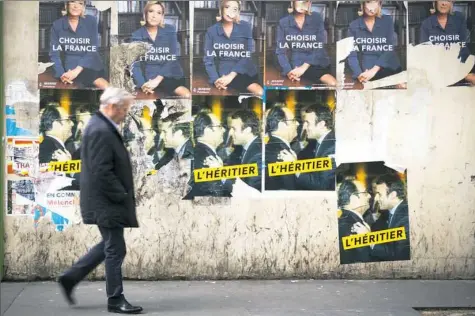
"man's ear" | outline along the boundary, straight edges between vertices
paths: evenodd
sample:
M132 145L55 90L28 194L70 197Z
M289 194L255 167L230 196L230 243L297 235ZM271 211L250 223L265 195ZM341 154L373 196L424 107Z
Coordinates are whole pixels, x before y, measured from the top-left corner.
M62 124L58 121L54 121L51 126L52 126L50 132L53 131L55 131L59 129L61 125Z
M391 191L388 197L391 199L396 199L397 197L397 193L396 191L392 191L392 193Z

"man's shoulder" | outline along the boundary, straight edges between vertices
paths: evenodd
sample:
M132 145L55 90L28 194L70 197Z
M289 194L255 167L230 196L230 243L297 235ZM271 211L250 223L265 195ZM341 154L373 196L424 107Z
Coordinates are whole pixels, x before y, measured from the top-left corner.
M102 119L96 114L90 120L85 130L84 135L85 136L89 136L102 135L107 136L113 133L113 132L106 122Z
M195 146L194 147L194 155L197 156L204 155L212 151L206 145L199 142L196 142Z

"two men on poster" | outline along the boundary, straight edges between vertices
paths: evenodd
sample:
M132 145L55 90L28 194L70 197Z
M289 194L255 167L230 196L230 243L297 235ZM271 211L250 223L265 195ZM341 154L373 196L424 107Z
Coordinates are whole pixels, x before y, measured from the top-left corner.
M340 257L340 263L344 264L362 262L410 260L410 237L408 207L404 183L397 175L385 174L374 179L374 187L371 193L366 190L366 184L356 179L346 179L339 183L337 190L340 212L338 222ZM368 214L371 218L374 214L369 214L371 196L380 207L375 221L371 225L367 222Z
M276 105L269 110L266 117L266 132L269 136L269 140L265 147L265 161L267 169L269 172L271 164L278 162L295 162L306 160L324 158L330 159L331 163L323 163L319 171L296 173L290 175L272 176L268 173L266 173L265 185L267 190L310 190L319 191L334 190L335 186L335 174L336 164L334 159L335 151L335 134L333 130L333 115L327 106L315 104L303 108L301 112L301 118L303 125L303 131L309 141L308 144L297 153L291 148L291 144L296 138L298 134L297 128L299 124L293 113L286 107L282 105Z
M252 174L248 174L244 177L237 177L247 185L257 191L261 191L262 147L262 143L260 135L260 120L253 111L246 109L234 111L228 117L230 123L227 132L219 119L216 115L209 111L204 110L199 112L195 117L193 125L195 143L194 152L194 165L193 169L195 174L201 169L214 168L245 166L253 166ZM210 181L199 181L195 175L189 197L200 196L210 196L231 197L236 180L235 177L218 179ZM224 135L226 131L233 141L233 150L228 154L224 151L220 151L220 156L217 149L224 144ZM240 168L245 174L246 169Z

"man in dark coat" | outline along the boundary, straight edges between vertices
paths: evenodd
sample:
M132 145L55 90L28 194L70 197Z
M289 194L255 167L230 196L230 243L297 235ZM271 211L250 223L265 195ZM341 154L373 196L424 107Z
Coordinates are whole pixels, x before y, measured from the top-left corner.
M69 303L74 304L72 289L105 259L106 285L109 312L132 314L142 311L141 307L129 305L123 294L121 267L126 254L126 246L124 238L124 227L138 227L138 222L136 216L133 178L129 156L118 128L119 124L125 119L133 98L129 93L121 89L110 87L105 90L100 99L100 110L90 120L84 132L81 145L80 206L84 224L97 225L103 240L97 244L84 256L77 261L72 267L59 277L59 283Z

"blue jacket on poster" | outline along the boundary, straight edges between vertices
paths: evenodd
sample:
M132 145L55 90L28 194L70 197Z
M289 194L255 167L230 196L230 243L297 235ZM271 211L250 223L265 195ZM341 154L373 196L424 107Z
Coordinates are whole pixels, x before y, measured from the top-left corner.
M395 52L394 47L396 44L394 37L394 26L393 19L387 15L382 15L381 18L376 17L372 32L367 27L362 16L350 23L348 37L354 37L354 46L357 46L359 50L353 50L348 57L348 63L352 71L353 80L355 79L363 72L377 66L396 70L401 67L399 59Z
M182 68L178 59L178 45L177 34L173 25L165 24L164 28L159 28L155 40L152 40L145 26L132 33L132 42L146 42L152 45L151 49L147 52L145 56L140 58L140 60L135 62L132 67L132 76L137 86L140 87L147 81L155 78L159 75L168 78L174 78L178 79L184 77L184 73Z
M257 75L257 68L252 59L252 54L254 51L254 42L251 25L245 21L240 20L240 23L234 23L230 37L228 38L225 33L221 21L209 27L205 36L204 55L203 59L209 78L209 83L212 84L222 76L234 71L239 74L247 75L252 77Z
M49 56L54 64L54 76L59 79L62 74L79 66L89 69L97 71L104 69L102 61L98 51L98 25L95 17L87 15L84 17L80 17L76 31L73 31L69 23L67 16L57 19L53 24L51 28L51 32ZM64 56L62 61L61 55Z
M325 48L323 47L324 41L324 21L318 13L312 13L314 14L305 16L305 21L301 30L298 26L292 14L281 18L278 25L276 39L277 43L276 54L284 76L293 69L307 63L313 66L324 68L330 65L330 59ZM308 44L314 44L318 47L308 47ZM304 40L299 40L296 36L304 37ZM290 60L288 55L290 55Z
M460 12L454 12L454 14L448 16L447 23L444 30L437 20L437 15L431 15L422 22L420 30L420 43L430 42L435 45L440 44L446 45L456 43L464 43L465 47L461 47L461 50L459 56L464 63L470 54L470 50L467 46L469 42L469 34L467 28L465 19Z

